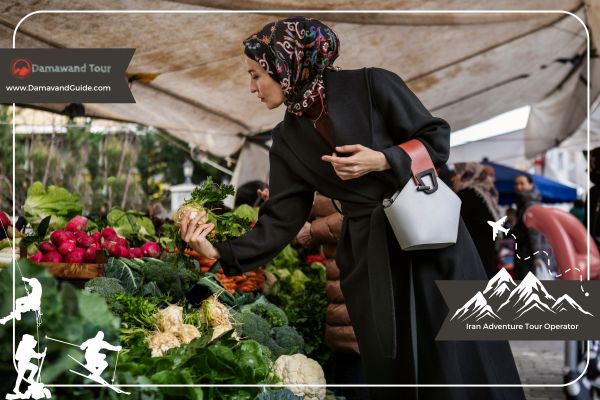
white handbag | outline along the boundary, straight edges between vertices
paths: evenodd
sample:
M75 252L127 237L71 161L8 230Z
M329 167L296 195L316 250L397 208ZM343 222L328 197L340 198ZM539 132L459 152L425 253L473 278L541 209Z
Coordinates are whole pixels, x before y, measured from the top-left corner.
M384 211L401 248L406 251L444 248L456 243L460 216L461 200L446 184L437 177L437 172L429 155L423 143L415 138L405 143L399 145L410 157L412 161L411 166L412 178L402 189L398 191L390 198L383 201Z

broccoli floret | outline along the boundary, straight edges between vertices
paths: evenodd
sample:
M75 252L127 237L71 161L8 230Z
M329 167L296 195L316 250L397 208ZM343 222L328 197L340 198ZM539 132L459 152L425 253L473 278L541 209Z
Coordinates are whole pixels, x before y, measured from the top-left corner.
M240 324L238 328L240 336L244 338L249 338L255 340L261 344L266 345L270 340L270 327L268 322L260 316L248 311L244 311L237 316L239 316Z
M290 326L283 326L279 327L276 327L271 330L271 336L273 339L281 349L280 353L275 355L278 357L281 355L290 355L300 353L304 354L304 341L295 328Z
M260 296L254 303L246 305L242 307L242 311L249 311L262 317L269 323L270 327L278 327L283 326L288 324L288 319L285 313L282 309L271 303L263 296Z
M251 308L252 312L262 317L267 320L271 327L281 327L288 324L288 319L284 311L278 307L270 303L260 303L255 305Z
M146 263L141 271L144 279L144 283L155 282L162 293L172 296L174 300L178 300L184 298L184 292L182 287L179 269L172 266L161 261L155 262L150 261Z
M300 400L304 397L297 396L292 392L288 389L284 389L282 390L272 390L263 392L258 395L254 400Z
M107 298L119 293L125 293L126 291L123 287L118 279L114 278L101 277L97 277L92 279L85 284L85 291L98 294L106 298Z

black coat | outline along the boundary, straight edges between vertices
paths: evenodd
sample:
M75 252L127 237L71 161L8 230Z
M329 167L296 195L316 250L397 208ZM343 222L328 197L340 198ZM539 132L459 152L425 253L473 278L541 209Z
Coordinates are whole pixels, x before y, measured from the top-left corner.
M419 138L428 150L435 165L439 166L447 161L449 150L449 126L444 120L433 117L397 75L381 69L326 71L327 107L335 145L360 144L383 152L391 166L391 170L370 173L360 178L344 181L337 176L330 164L321 160L322 154L331 154L333 150L315 130L310 120L287 113L284 119L273 131L273 143L270 153L270 200L261 207L258 221L253 230L240 238L216 245L226 274L238 274L265 264L293 239L308 217L316 190L328 197L340 200L345 216L337 252L337 263L340 267L341 286L355 331L369 384L419 383L424 384L520 384L508 343L504 342L454 342L434 340L448 310L435 284L435 279L487 279L479 257L467 230L461 220L457 244L441 250L403 252L399 247L380 207L382 199L404 185L410 178L410 158L397 145L413 138ZM522 390L507 388L428 388L417 391L420 399L524 399ZM371 390L372 399L416 398L416 389L379 389Z

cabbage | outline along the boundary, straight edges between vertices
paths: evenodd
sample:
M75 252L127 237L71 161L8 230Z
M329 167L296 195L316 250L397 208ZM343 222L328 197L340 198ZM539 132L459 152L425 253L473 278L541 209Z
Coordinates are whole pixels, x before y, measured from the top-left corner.
M127 212L117 208L113 208L107 215L107 220L109 225L114 228L117 233L131 241L143 241L156 239L156 234L154 226L151 220L143 214L143 213L131 210Z
M46 190L41 182L34 182L28 189L27 196L24 206L25 217L35 230L44 217L51 216L49 231L64 228L68 220L82 213L82 207L80 201L80 197L78 193L71 193L64 188L52 185Z

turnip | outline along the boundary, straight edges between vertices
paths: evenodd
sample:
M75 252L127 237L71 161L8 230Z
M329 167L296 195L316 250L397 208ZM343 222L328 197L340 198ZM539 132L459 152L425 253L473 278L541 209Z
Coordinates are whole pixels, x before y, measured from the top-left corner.
M148 346L151 348L151 357L161 357L169 349L178 347L182 344L177 337L173 333L165 332L158 332L153 335L147 339Z
M52 251L56 251L57 250L55 246L52 243L48 242L42 242L38 244L38 246L39 250L43 253L47 253Z
M50 251L52 252L47 253L42 256L42 262L45 262L58 263L63 261L61 254L55 251Z
M87 263L94 263L96 260L96 253L99 249L100 251L100 246L97 244L91 244L85 251L83 260Z
M192 203L188 203L183 205L178 209L173 218L176 223L180 228L184 224L188 223L195 218L196 218L201 211L206 211L202 206ZM200 219L199 224L206 223L208 220L208 214L206 214ZM183 218L184 214L189 210L190 211L188 217L184 222Z
M178 330L183 321L184 316L182 307L171 304L164 309L160 310L156 316L157 321L159 329L164 332L170 332Z
M56 246L58 246L68 239L68 236L66 232L62 230L56 230L50 235L50 239L52 243Z
M80 248L75 248L74 250L65 256L65 261L69 263L82 263L84 258L85 250Z
M158 258L160 255L160 248L158 244L154 242L148 242L143 245L141 249L144 256L147 257L151 257Z
M88 221L86 217L80 216L76 216L67 223L64 230L73 232L80 231L85 231L86 226Z
M196 338L199 338L201 335L198 329L194 325L186 324L182 324L177 331L173 332L183 344L187 344Z
M92 237L85 235L87 236L79 237L77 240L77 246L81 248L87 248L93 244L95 243Z
M43 253L39 251L30 257L31 262L32 261L35 262L41 262L43 258Z

